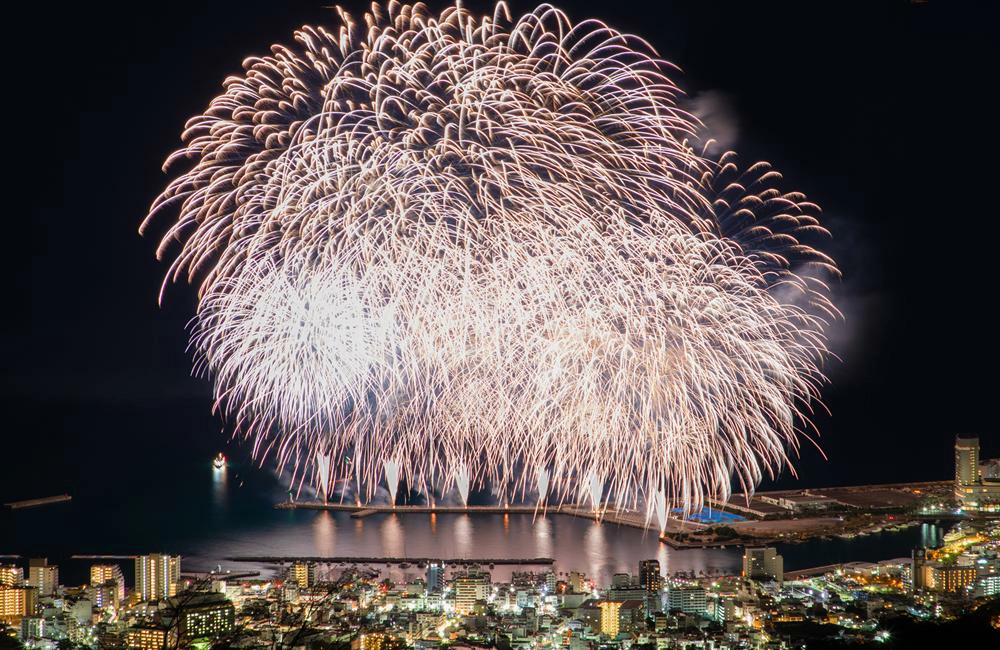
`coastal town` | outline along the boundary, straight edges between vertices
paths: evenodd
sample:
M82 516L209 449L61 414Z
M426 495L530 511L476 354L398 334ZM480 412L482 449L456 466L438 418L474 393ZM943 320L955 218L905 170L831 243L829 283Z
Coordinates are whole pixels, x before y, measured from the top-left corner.
M956 471L950 494L924 487L886 487L880 491L921 497L896 506L891 514L868 515L870 521L896 521L900 527L925 517L951 522L940 543L914 549L909 556L870 562L856 561L788 571L776 546L744 545L740 573L666 572L657 559L639 561L636 571L617 573L605 584L579 570L554 566L551 558L492 559L374 558L269 558L278 563L273 576L219 570L206 573L183 572L181 556L165 554L91 557L88 585L63 585L57 567L41 557L0 565L0 644L36 650L164 650L170 648L277 648L379 650L402 648L467 650L473 648L597 650L782 648L821 647L823 643L883 644L946 629L949 622L961 621L965 631L1000 635L1000 527L995 498L995 461L980 462L976 438L956 439ZM128 586L120 560L130 560L135 578ZM858 535L870 527L842 526L842 535Z
M135 558L137 582L127 590L120 566L106 563L92 565L90 585L59 586L57 567L31 559L27 578L19 565L0 566L3 636L11 646L47 650L71 648L158 650L183 647L296 648L351 648L355 650L387 650L391 648L564 648L570 650L605 648L811 648L817 641L887 643L898 628L978 616L1000 632L1000 521L957 525L940 548L916 550L911 557L831 566L819 572L785 572L775 548L746 548L741 575L662 574L658 560L642 561L633 573L615 574L609 584L599 585L582 572L512 571L509 580L495 581L488 565L449 566L438 562L409 566L400 579L389 579L380 568L304 562L290 563L280 577L266 579L221 573L191 575L182 573L180 556L152 555Z

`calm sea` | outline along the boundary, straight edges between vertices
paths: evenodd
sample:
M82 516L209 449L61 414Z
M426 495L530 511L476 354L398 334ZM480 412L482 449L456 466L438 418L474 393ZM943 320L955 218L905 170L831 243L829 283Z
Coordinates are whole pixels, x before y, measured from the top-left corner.
M259 570L268 576L280 568L267 565L242 565L224 560L232 556L379 556L465 558L482 557L554 557L557 571L580 570L604 583L616 572L635 571L640 560L658 558L665 573L687 572L726 573L740 570L740 548L675 550L639 530L564 516L532 517L528 515L397 515L352 519L345 513L275 510L272 504L285 498L285 490L273 475L244 461L233 461L224 472L213 469L208 456L155 464L149 474L115 483L115 477L95 471L91 483L84 483L69 503L12 512L5 510L0 517L0 553L22 555L22 564L30 556L45 556L59 564L64 584L84 583L90 561L69 559L74 554L128 555L161 551L183 555L185 571L201 571L216 568ZM926 527L862 537L852 540L819 540L781 547L787 570L850 560L878 560L909 555L911 548L941 533ZM498 566L494 573L501 580L511 569ZM129 561L121 561L128 577L131 567Z

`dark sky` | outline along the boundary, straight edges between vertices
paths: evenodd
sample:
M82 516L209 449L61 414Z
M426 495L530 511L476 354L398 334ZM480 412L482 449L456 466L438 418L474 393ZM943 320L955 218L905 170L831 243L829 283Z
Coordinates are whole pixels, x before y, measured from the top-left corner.
M956 432L979 432L987 451L1000 456L992 405L996 241L995 152L987 143L996 132L996 19L984 10L955 2L709 2L650 2L562 3L573 18L600 17L616 27L642 35L685 71L677 80L689 94L721 97L738 125L737 147L746 159L767 158L784 172L789 187L802 190L823 206L845 279L835 292L848 320L833 331L834 349L844 361L831 364L825 399L834 416L817 416L827 461L813 448L803 448L799 480L783 477L786 486L943 478L952 471L951 439ZM73 490L73 481L135 477L140 470L119 453L141 440L144 450L219 448L227 435L212 414L208 382L190 377L184 326L193 309L193 292L186 286L171 287L164 309L155 303L164 267L153 259L154 240L139 238L135 228L166 181L159 164L176 145L184 120L202 109L246 55L265 53L271 42L289 42L292 30L303 23L334 22L334 14L319 2L240 1L122 6L81 3L65 8L38 2L7 29L5 206L7 275L3 409L5 420L0 495Z

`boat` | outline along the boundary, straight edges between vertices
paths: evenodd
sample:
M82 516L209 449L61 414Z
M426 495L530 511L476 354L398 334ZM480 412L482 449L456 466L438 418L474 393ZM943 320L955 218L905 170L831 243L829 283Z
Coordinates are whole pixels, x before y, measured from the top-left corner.
M223 469L226 465L226 459L223 453L220 452L213 461L213 465L215 469Z

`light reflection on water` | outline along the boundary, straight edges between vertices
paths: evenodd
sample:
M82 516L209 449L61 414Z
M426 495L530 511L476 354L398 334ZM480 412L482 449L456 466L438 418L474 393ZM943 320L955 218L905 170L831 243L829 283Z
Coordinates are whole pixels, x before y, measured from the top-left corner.
M335 554L336 550L336 523L334 517L328 512L323 511L317 514L314 521L313 526L315 548L318 555L327 556Z
M474 532L473 518L468 515L457 515L453 522L455 557L461 558L480 557L484 557L481 555L476 555L472 554L474 538L473 540Z
M390 557L405 557L407 554L405 548L405 536L403 527L400 521L400 517L394 514L390 514L382 517L379 527L380 531L382 555Z
M227 466L220 468L212 468L212 499L216 510L220 515L226 510L228 494L228 477Z
M533 531L535 538L535 548L539 557L553 557L552 536L552 527L551 522L548 516L539 516L534 521Z
M659 542L655 535L631 528L596 523L588 519L555 514L517 515L395 514L356 519L344 512L274 510L273 504L287 496L284 489L261 479L262 474L234 464L216 474L208 462L190 466L194 480L171 485L171 499L151 499L143 491L125 491L111 503L100 493L76 491L72 502L59 507L0 512L0 552L49 556L70 585L87 581L89 562L69 558L74 554L133 554L160 550L184 555L184 571L204 571L222 563L226 568L259 570L266 576L281 572L278 564L241 565L225 559L234 556L394 556L440 558L502 558L553 557L556 572L581 571L605 585L615 572L637 572L639 560L658 559L665 574L739 572L742 548L674 550ZM871 561L908 556L915 545L939 545L943 530L931 526L846 539L814 540L798 545L778 545L788 570L854 560ZM110 515L122 524L95 528L92 522ZM492 571L499 581L508 577L513 567L498 566ZM406 570L414 576L422 571L414 565ZM162 526L164 516L170 516L172 526ZM122 564L128 579L130 565Z
M356 520L343 512L295 511L285 520L266 527L208 541L187 552L184 562L187 571L211 568L221 561L230 569L257 569L268 575L280 568L272 565L249 565L223 561L226 556L323 556L433 558L512 558L551 557L556 560L554 570L558 572L581 570L603 585L617 572L636 572L640 560L657 558L666 572L715 570L739 571L740 553L735 549L701 549L677 551L659 542L655 536L636 529L561 515L509 515L407 514L375 515ZM519 567L499 565L492 570L497 579L505 579ZM397 577L405 570L394 568L386 572ZM413 565L405 571L415 575L421 571ZM521 567L521 570L540 570L544 567Z
M207 570L222 562L228 569L260 570L264 576L280 574L281 566L237 564L224 559L233 556L320 556L433 558L448 559L553 557L555 572L582 571L601 584L607 584L616 572L636 573L640 560L658 559L664 574L720 575L740 572L742 547L673 550L654 535L632 528L562 515L537 516L525 515L393 514L354 519L344 512L274 511L269 523L188 544L177 550L185 555L185 570ZM921 536L928 541L939 538L941 531L912 529L897 533L885 533L849 540L814 540L803 544L778 546L788 570L851 560L873 561L906 556ZM498 565L491 570L497 580L508 580L512 570L545 570L540 566L518 566ZM422 574L415 562L409 568L382 568L385 574L395 579Z
M928 548L938 548L942 546L944 542L943 538L944 530L939 526L925 523L921 525L920 532L921 546Z
M584 547L586 558L587 576L603 576L605 572L606 562L612 559L608 556L606 540L604 535L605 526L595 521L590 521L584 535Z

